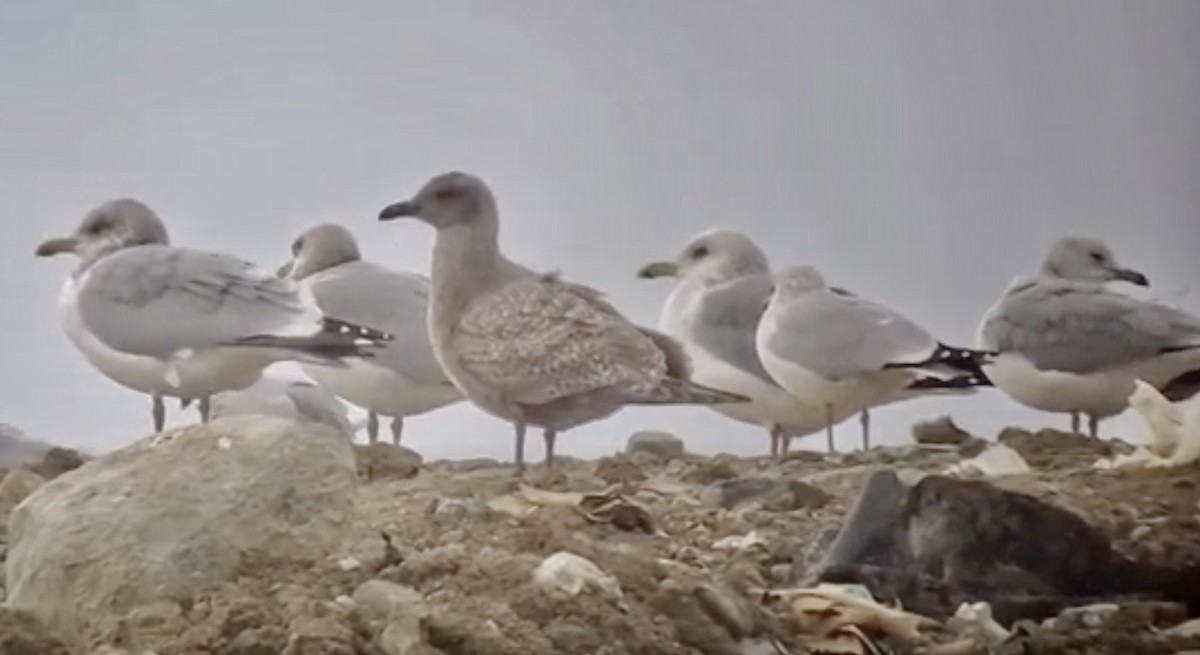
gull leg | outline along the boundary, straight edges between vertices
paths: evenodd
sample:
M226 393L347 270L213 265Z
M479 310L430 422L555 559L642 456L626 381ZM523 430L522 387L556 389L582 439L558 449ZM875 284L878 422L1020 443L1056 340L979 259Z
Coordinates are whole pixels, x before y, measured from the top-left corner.
M163 396L156 394L152 396L152 414L155 432L162 432L165 424L165 405Z
M833 425L833 406L828 404L825 406L826 424L827 448L829 453L833 453L836 452L834 440Z
M515 434L515 453L514 460L515 466L514 475L519 476L524 473L524 456L523 458L526 427L524 420L514 422Z
M209 422L211 408L210 397L206 395L200 398L198 402L198 408L201 418L201 422L205 423Z
M401 442L401 438L403 427L403 417L394 417L391 423L392 442L394 446L399 446Z
M369 412L367 425L368 441L369 444L374 444L377 442L379 427L379 420L378 415L374 412Z
M1097 416L1089 415L1088 419L1089 433L1091 438L1095 439L1099 439L1098 428L1100 420Z
M1071 430L1072 434L1081 434L1080 423L1080 413L1074 411L1070 413L1071 419Z
M772 458L777 460L782 459L781 447L782 437L782 427L778 424L773 424L769 426L770 447L770 453Z
M791 436L785 432L782 426L780 426L780 438L779 440L780 444L779 448L781 460L786 460L789 453L791 441Z
M870 422L870 415L868 409L864 409L861 413L862 439L862 449L865 451L869 450L870 446L870 438L869 434Z
M554 450L556 434L556 431L552 429L543 429L543 436L545 443L545 467L548 469L553 468L554 460Z

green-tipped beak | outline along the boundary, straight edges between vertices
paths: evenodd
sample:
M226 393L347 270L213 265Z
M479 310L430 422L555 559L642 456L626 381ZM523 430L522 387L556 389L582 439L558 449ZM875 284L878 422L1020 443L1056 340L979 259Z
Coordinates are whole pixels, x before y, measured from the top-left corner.
M41 257L47 257L65 253L74 253L77 248L77 241L71 237L61 237L47 240L40 244L35 251L36 256Z
M662 261L649 263L638 271L638 278L653 279L663 277L674 277L678 275L678 267L674 262Z

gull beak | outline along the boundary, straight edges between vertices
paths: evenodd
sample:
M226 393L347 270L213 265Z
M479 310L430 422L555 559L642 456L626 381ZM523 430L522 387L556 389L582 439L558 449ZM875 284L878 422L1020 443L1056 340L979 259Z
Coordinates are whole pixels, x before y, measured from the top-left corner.
M276 272L276 276L280 278L288 278L292 273L294 266L294 259L286 263L282 266L278 268Z
M1118 268L1111 271L1115 280L1125 281L1138 286L1149 287L1150 285L1147 277L1143 274L1137 271L1130 269L1122 269Z
M416 217L419 213L420 209L419 205L411 201L403 201L387 206L379 213L379 221L386 221L406 217Z
M676 277L679 273L678 265L672 262L664 261L659 261L648 264L640 269L637 274L639 278L648 279L654 279L662 277Z
M48 257L64 253L75 253L78 246L77 240L72 237L61 237L47 240L40 244L35 251L36 256L41 257Z

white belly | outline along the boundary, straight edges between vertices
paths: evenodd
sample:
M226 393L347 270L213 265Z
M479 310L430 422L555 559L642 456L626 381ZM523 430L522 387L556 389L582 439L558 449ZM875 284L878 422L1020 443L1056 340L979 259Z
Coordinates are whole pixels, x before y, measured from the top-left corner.
M386 416L397 417L417 415L462 399L461 394L451 385L416 385L393 371L358 360L347 360L347 368L337 368L306 364L302 366L306 374L338 396L355 405L372 412Z
M1181 352L1147 359L1099 372L1082 374L1039 370L1023 357L1014 353L1006 353L996 357L993 363L985 366L985 372L997 387L1021 404L1040 410L1054 412L1081 412L1101 419L1121 413L1127 407L1129 395L1133 392L1135 380L1141 379L1158 388L1183 373L1200 366L1200 352Z
M737 421L768 427L774 424L787 425L792 436L802 436L824 428L826 420L823 407L803 404L783 388L769 383L696 349L690 349L694 369L693 380L703 385L743 395L751 399L750 403L739 403L709 406L715 411Z
M272 362L273 358L250 351L233 349L215 349L198 351L191 358L171 363L151 357L119 352L107 346L86 329L79 317L75 305L75 278L68 278L60 295L59 308L65 332L71 342L97 370L122 386L144 393L186 398L200 398L223 390L244 388L257 380L263 369ZM173 368L180 384L174 386L169 380Z
M791 362L777 358L768 351L760 350L764 365L776 381L794 396L807 404L822 407L831 407L835 415L843 418L897 398L918 377L913 372L899 369L879 372L839 381L829 380Z

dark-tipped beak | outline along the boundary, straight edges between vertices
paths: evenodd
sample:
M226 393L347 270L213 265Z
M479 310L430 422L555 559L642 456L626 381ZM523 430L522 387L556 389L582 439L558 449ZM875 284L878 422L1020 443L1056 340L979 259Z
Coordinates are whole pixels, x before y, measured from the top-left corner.
M379 213L379 221L386 221L406 217L414 217L418 215L419 211L419 206L415 203L411 201L403 201L387 206Z
M35 251L36 256L41 257L47 257L65 253L74 253L78 245L76 239L69 237L61 237L47 240L40 244Z
M676 263L665 261L661 261L648 264L640 269L637 274L639 278L648 279L653 279L663 277L673 277L677 276L679 271Z
M1129 269L1114 269L1112 272L1115 279L1125 281L1135 285L1146 287L1150 286L1148 278L1143 274L1137 271Z
M294 266L294 259L293 261L289 261L277 269L276 276L282 278L286 278L290 276L293 270Z

